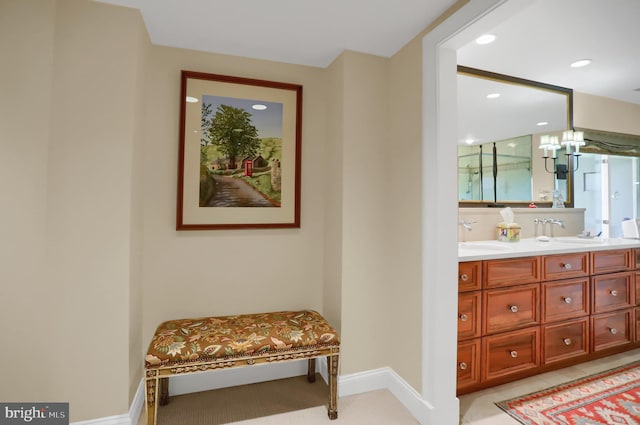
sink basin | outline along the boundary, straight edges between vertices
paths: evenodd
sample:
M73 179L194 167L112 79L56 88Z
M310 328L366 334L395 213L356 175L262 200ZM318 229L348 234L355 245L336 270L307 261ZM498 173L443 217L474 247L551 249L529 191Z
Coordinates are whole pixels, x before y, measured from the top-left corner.
M601 244L605 242L603 239L594 237L595 238L583 238L572 236L567 236L565 237L554 237L552 240L555 242L563 243L586 244Z
M489 242L459 242L458 245L460 249L470 250L487 251L509 251L513 249L507 244L502 242L497 242L493 243Z

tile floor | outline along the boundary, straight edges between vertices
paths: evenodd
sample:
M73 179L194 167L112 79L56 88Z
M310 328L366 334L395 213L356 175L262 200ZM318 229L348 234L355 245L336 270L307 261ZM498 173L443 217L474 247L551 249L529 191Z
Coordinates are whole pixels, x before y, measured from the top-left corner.
M640 360L640 349L634 350L562 369L469 394L460 396L460 425L515 425L520 424L501 410L493 403L547 388L626 364L631 362Z

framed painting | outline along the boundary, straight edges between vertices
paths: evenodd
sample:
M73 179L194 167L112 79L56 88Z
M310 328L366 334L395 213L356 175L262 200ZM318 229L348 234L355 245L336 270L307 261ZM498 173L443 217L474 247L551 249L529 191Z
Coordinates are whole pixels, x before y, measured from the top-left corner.
M188 71L182 71L181 78L177 218L176 230L240 229L245 228L300 228L300 194L302 85Z

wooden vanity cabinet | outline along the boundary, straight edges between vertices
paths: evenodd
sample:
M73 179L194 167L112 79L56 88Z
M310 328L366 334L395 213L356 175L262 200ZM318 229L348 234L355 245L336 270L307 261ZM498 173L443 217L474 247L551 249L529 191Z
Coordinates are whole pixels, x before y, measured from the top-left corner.
M591 273L592 275L630 270L632 269L632 254L633 250L629 249L622 250L614 250L596 251L590 253L591 259Z
M483 274L483 288L485 289L510 286L529 283L536 283L540 281L540 257L524 257L522 258L514 258L491 260L484 261L482 266Z
M482 323L482 329L483 335L489 335L502 332L540 324L540 285L536 284L519 285L507 288L490 290L485 290L482 295L483 299L482 310L483 310Z
M482 273L482 261L459 262L458 283L458 338L457 363L457 388L462 389L477 386L481 381L480 371L481 341L481 314L482 310L481 301Z
M481 338L476 338L458 342L457 359L457 387L459 390L477 385L481 382L480 370Z
M588 276L590 272L589 263L589 253L571 253L567 254L550 255L541 257L542 267L542 280L546 281Z
M543 350L543 364L548 365L558 362L585 356L589 353L590 347L589 317L584 317L580 319L546 325L542 326Z
M472 291L474 292L461 293L458 297L458 340L473 338L481 337L481 291Z
M482 348L481 371L482 381L489 381L505 377L537 368L539 364L540 342L540 331L538 326L520 330L503 333L482 338Z
M542 292L542 323L548 323L571 319L579 317L586 316L590 313L590 280L588 276L583 278L562 280L558 281L543 282L541 286Z
M618 249L527 257L463 262L459 262L458 348L458 394L463 394L573 364L624 351L640 345L640 248L632 249Z
M482 261L472 261L468 262L463 262L459 263L458 282L458 291L463 292L477 290L481 290L482 280Z
M592 339L592 351L596 352L608 349L632 344L634 335L632 335L633 323L633 309L625 310L602 314L591 317Z
M635 297L631 298L634 291L634 277L632 272L624 272L622 273L615 273L596 276L592 277L592 291L593 296L592 309L592 313L596 314L625 308L629 308L635 305Z

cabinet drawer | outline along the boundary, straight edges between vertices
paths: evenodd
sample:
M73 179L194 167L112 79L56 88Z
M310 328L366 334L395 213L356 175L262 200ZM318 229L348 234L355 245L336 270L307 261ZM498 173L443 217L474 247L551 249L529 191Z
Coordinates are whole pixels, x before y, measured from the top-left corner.
M632 317L633 310L629 309L622 311L602 314L591 317L591 327L593 346L592 351L596 351L632 343L632 328L633 326Z
M458 390L480 383L480 355L481 343L479 338L458 343L457 360L457 388Z
M633 302L631 296L632 294L633 272L624 272L592 277L592 292L593 296L592 309L593 314L625 308L631 307L636 304L634 299Z
M592 252L590 253L591 259L591 274L596 274L630 270L632 267L632 252L631 248L626 250L609 250Z
M553 280L586 276L589 274L589 253L585 252L583 253L577 253L543 256L541 260L542 262L542 280Z
M482 352L481 356L482 372L482 380L485 381L502 377L512 374L539 367L540 327L535 327L484 338L482 338Z
M459 292L477 290L481 289L482 279L482 261L472 261L468 262L459 262L458 287Z
M483 334L491 334L515 329L540 323L539 315L540 295L540 288L539 284L530 284L510 288L490 290L483 291L482 313L483 321Z
M543 338L543 361L545 365L560 361L589 354L589 318L586 317L581 319L563 323L543 326L542 330Z
M589 296L590 292L589 279L587 276L586 278L542 283L542 323L546 323L574 318L587 315L589 314L590 301Z
M481 335L481 292L479 291L459 294L458 299L458 340L478 337Z
M640 248L636 248L633 252L635 264L635 268L638 269L640 269Z
M494 260L488 260L483 263L483 288L491 288L508 286L538 282L540 281L540 257L526 257L522 258L514 258Z

